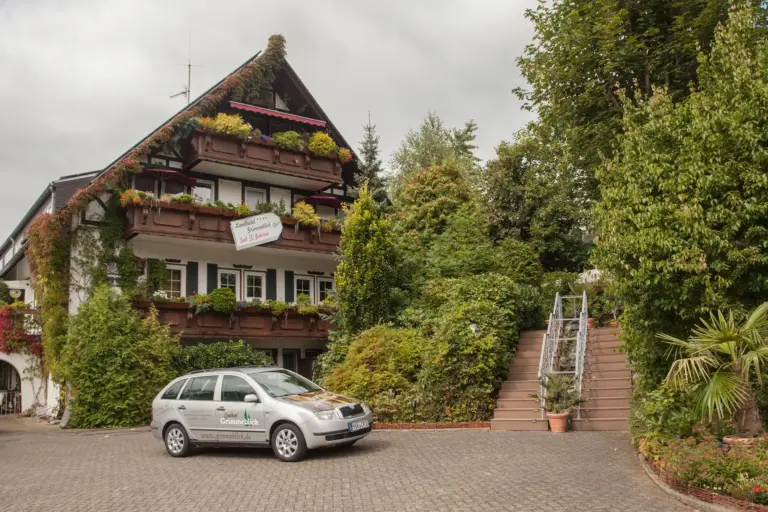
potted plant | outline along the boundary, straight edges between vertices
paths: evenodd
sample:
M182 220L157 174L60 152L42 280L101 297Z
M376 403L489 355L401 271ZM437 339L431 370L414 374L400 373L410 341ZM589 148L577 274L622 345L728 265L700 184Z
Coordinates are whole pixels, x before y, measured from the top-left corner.
M540 386L545 390L544 396L538 393L531 394L530 397L542 402L547 417L549 421L550 429L553 433L563 433L567 431L567 426L568 418L573 408L587 401L582 399L575 387L575 380L572 375L564 374L546 374Z

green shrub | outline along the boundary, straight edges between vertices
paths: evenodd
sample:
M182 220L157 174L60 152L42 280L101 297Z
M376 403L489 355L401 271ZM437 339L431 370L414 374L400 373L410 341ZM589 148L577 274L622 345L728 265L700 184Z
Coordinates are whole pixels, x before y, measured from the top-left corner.
M238 114L232 114L218 113L215 118L201 117L195 118L195 123L198 128L203 131L224 135L229 135L245 141L251 135L252 127L244 121L242 117Z
M272 357L263 352L257 350L241 341L230 341L203 343L183 347L177 362L178 373L182 374L201 369L224 368L243 366L273 365Z
M95 290L88 301L80 306L78 313L72 318L61 355L60 370L72 388L75 399L71 406L72 426L84 428L132 426L146 424L150 421L151 403L156 394L177 374L174 362L179 352L179 339L170 334L170 328L158 321L156 310L152 309L146 319L142 319L126 297L116 294L106 284Z
M542 282L542 269L537 252L528 244L513 238L507 238L499 242L495 248L493 255L495 272L508 276L517 282L537 286Z
M688 393L672 390L662 386L654 390L650 391L638 387L633 394L630 421L630 431L633 442L637 444L640 439L645 439L651 442L668 442L677 436L688 437L693 434L693 427L699 422L699 415L694 412L692 396Z
M236 309L237 301L235 294L230 288L217 288L210 293L208 297L212 305L213 310L219 313L228 314L232 312Z
M300 151L304 149L304 142L300 134L295 131L287 131L273 134L271 137L277 146L283 149L296 151Z
M320 226L320 219L313 206L299 200L294 206L292 216L301 226L316 227Z
M190 204L194 202L194 196L193 196L189 194L184 193L173 196L172 197L171 201L174 203L186 204Z
M316 132L311 135L309 141L308 148L310 152L317 156L334 156L338 150L338 146L337 145L330 135L324 132Z
M346 358L323 381L325 387L333 391L349 395L364 401L374 409L378 421L398 421L406 419L409 406L400 410L391 405L390 389L395 396L408 397L408 402L415 397L415 387L421 364L422 354L426 341L416 329L397 329L380 325L362 332L349 345Z
M542 318L542 326L544 319L548 318L553 309L556 294L567 295L570 293L570 286L578 280L579 274L574 272L557 271L553 272L546 272L542 275L541 288L542 308L544 315Z

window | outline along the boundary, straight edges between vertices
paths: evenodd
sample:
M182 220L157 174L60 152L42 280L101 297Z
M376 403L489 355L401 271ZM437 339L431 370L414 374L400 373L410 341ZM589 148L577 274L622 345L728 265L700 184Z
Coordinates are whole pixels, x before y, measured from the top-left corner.
M232 290L237 298L241 297L240 296L239 289L239 278L240 274L239 271L229 270L219 270L219 288L228 288Z
M257 299L263 302L265 299L265 275L261 273L246 272L246 276L245 299L251 301L249 300Z
M186 187L184 184L174 181L167 180L162 182L162 188L161 195L165 194L176 195L181 194L186 192Z
M334 288L334 282L332 279L318 278L317 281L317 286L318 290L317 297L319 302L324 301L332 292Z
M313 277L295 277L295 296L297 297L302 294L308 295L312 300L314 295L313 290Z
M163 394L161 398L167 400L175 400L177 397L183 386L187 381L187 379L182 379L175 383L170 387Z
M214 393L218 376L214 376L196 377L191 380L188 386L185 387L180 397L181 400L213 401Z
M266 194L265 190L252 188L245 188L245 202L251 209L255 209L258 204L266 202Z
M169 298L178 298L184 295L184 267L174 267L168 266L166 269L165 283L157 290L164 291Z
M197 202L214 201L214 183L210 181L198 180L192 190L192 194Z
M134 176L134 180L133 189L145 192L154 193L156 192L155 185L155 179L148 175L139 175Z
M246 394L257 394L251 385L241 377L225 375L223 378L221 392L221 401L230 402L244 402Z

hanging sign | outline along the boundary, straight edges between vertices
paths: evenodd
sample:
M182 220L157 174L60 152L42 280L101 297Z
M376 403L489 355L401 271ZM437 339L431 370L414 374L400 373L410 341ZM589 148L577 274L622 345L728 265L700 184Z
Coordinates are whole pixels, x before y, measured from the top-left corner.
M268 243L273 242L279 239L282 233L283 227L280 217L273 213L268 213L239 219L230 222L230 226L237 251Z

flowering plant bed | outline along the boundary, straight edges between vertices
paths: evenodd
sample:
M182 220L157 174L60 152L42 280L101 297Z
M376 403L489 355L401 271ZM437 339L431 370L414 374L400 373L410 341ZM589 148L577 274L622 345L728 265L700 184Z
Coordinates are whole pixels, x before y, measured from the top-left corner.
M443 423L374 423L373 429L407 430L449 429L489 429L491 425L490 422L465 422Z
M639 448L641 453L654 473L667 485L680 492L710 503L727 505L738 510L768 512L768 440L761 441L752 446L731 445L720 443L712 436L704 436L700 441L694 438L673 440L661 446L641 440Z

